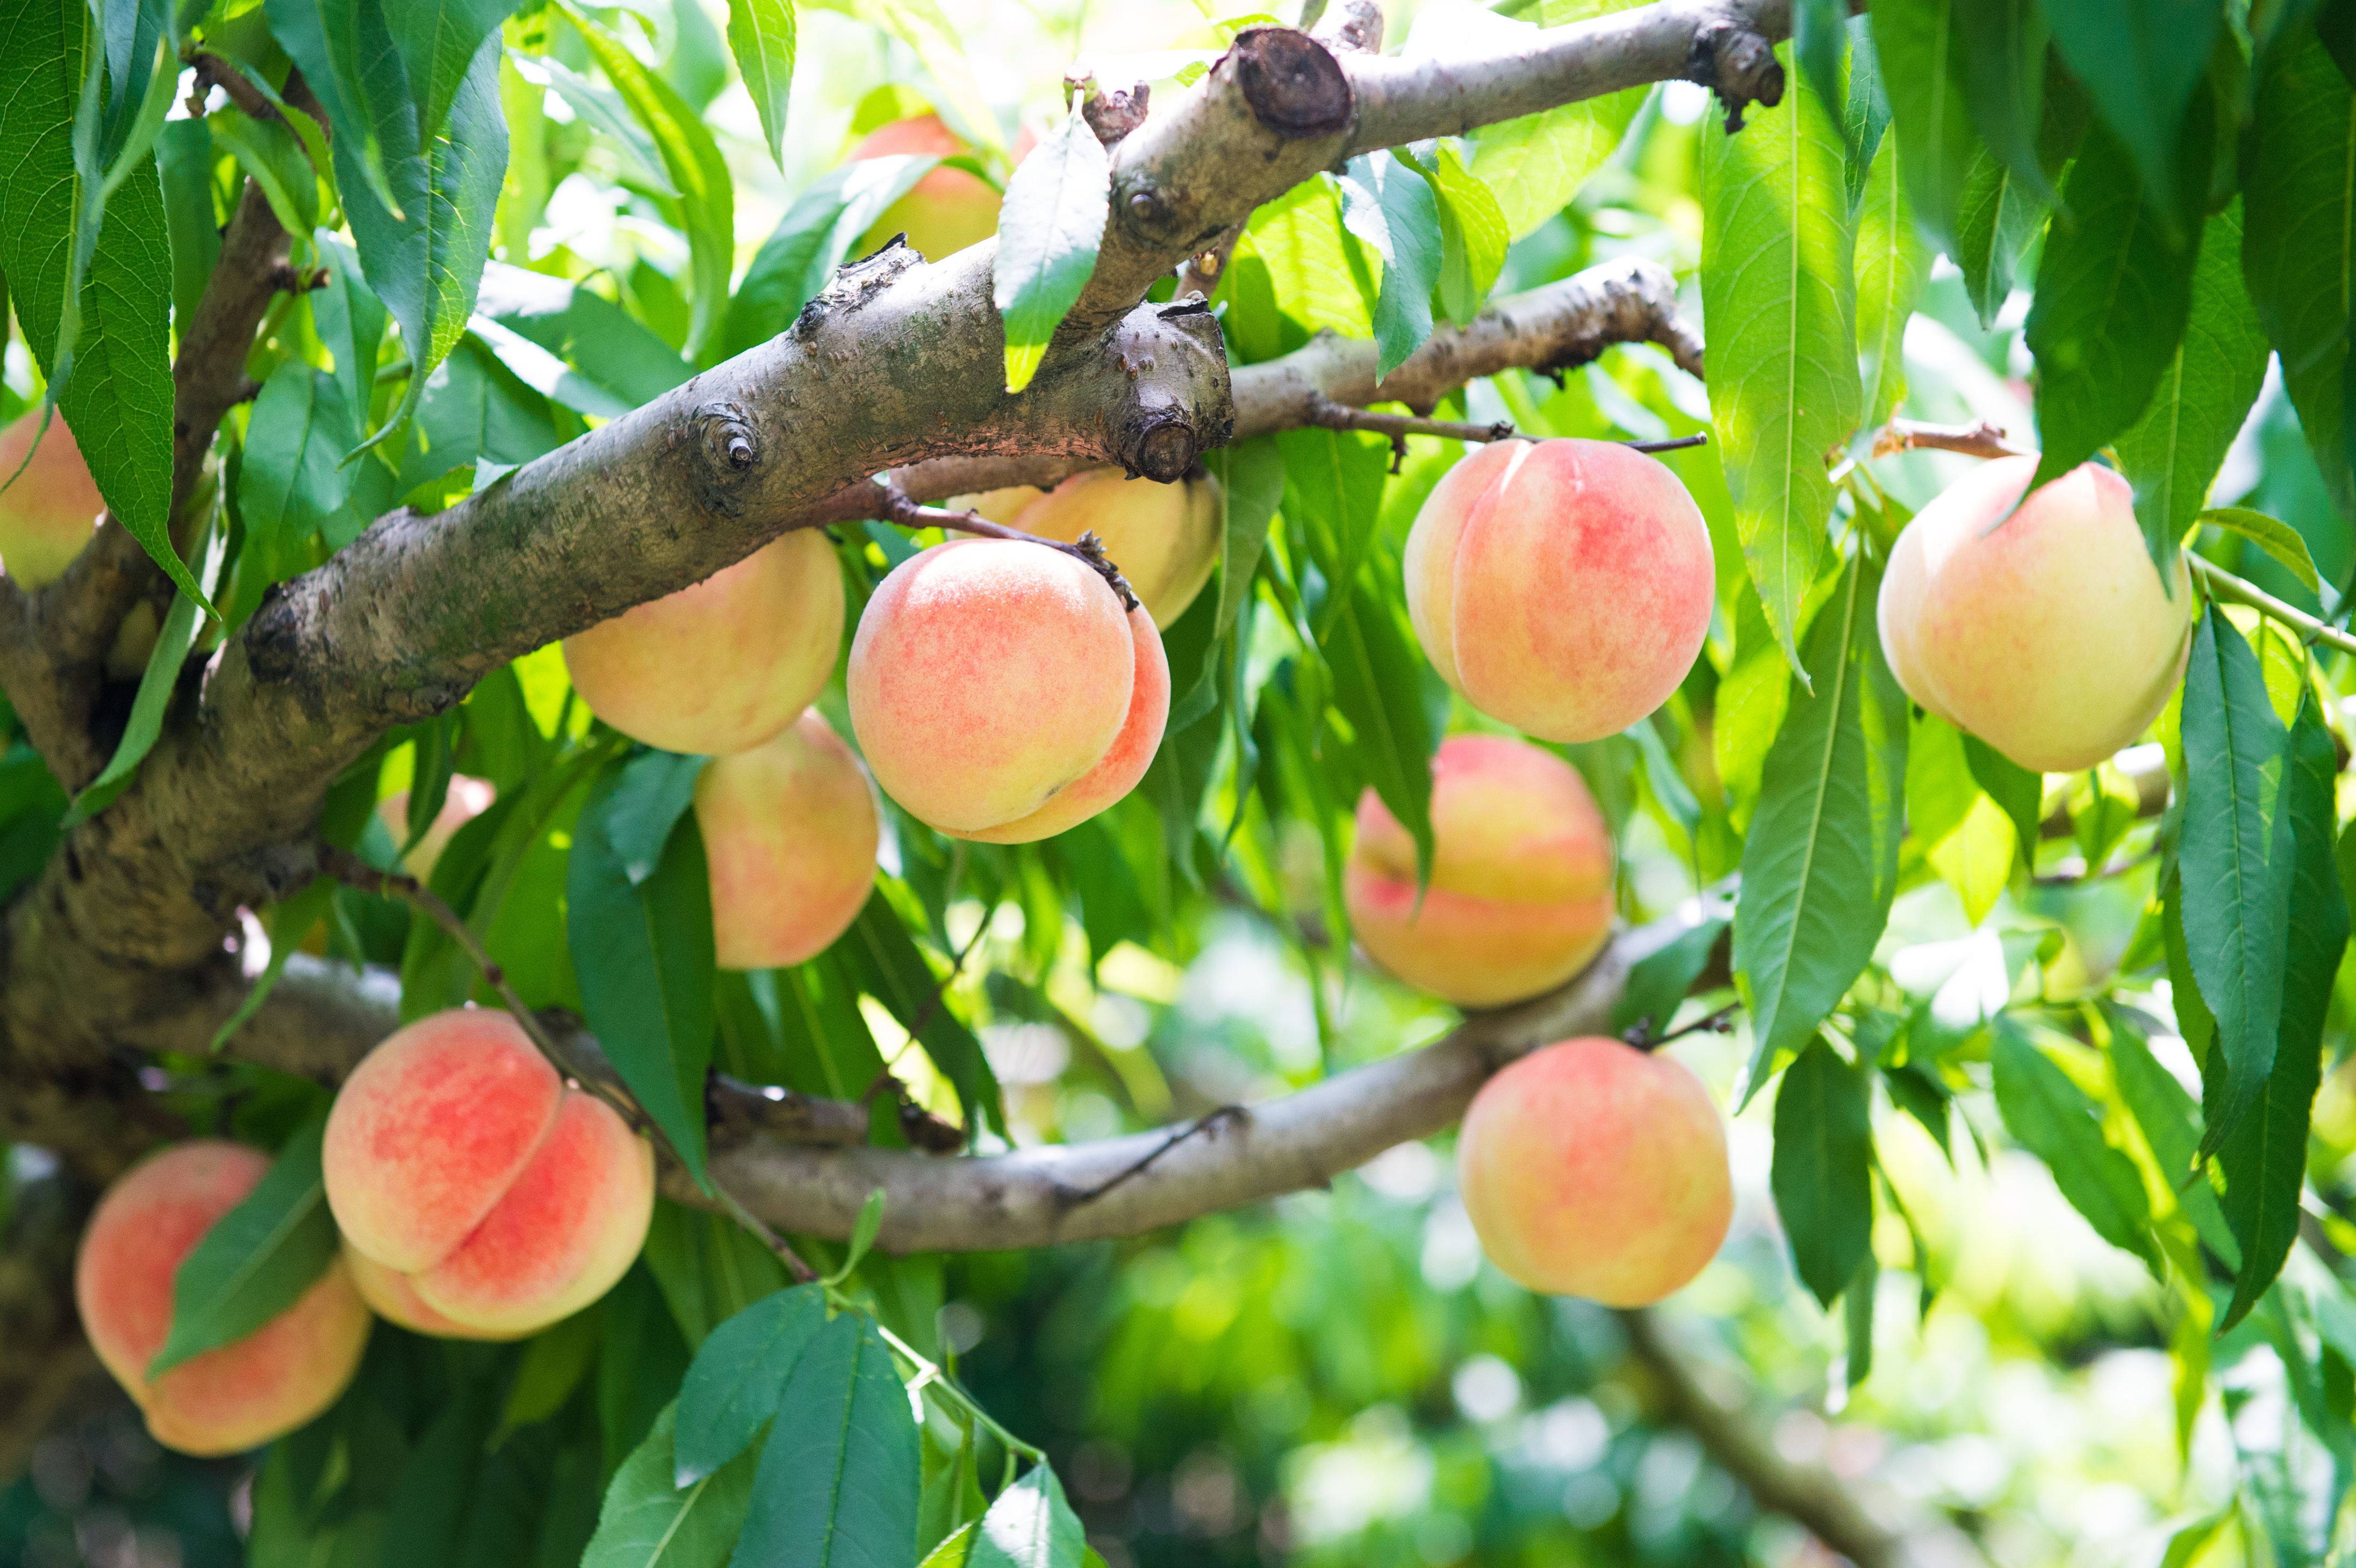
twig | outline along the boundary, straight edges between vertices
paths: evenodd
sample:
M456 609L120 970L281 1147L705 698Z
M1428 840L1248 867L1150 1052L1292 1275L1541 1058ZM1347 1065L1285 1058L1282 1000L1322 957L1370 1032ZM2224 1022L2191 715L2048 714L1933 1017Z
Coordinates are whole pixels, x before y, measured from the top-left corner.
M1731 1003L1677 1029L1657 1035L1652 1033L1652 1019L1647 1017L1622 1034L1624 1042L1640 1051L1649 1052L1678 1039L1699 1032L1727 1032L1731 1029L1733 1018L1740 1009L1740 1003Z
M2307 644L2319 643L2344 653L2356 654L2356 637L2288 604L2189 550L2184 555L2194 573L2213 598L2239 603L2298 631Z
M710 1184L724 1211L779 1259L798 1284L810 1284L819 1276L782 1236L756 1216L723 1185L715 1180Z
M1305 404L1303 423L1315 428L1365 432L1387 436L1393 447L1392 474L1398 474L1407 453L1406 437L1418 434L1479 443L1492 443L1517 438L1518 431L1512 421L1501 420L1483 424L1442 420L1419 415L1388 413L1354 407L1318 392ZM1616 443L1648 454L1704 445L1708 438L1704 432L1658 440L1635 440Z
M1095 571L1114 590L1127 610L1137 610L1141 603L1118 568L1105 554L1100 539L1092 531L1084 532L1076 542L1071 543L1036 536L991 521L970 510L958 511L919 504L894 484L872 482L860 498L867 503L867 515L894 526L914 529L937 528L1006 540L1033 543L1067 554Z
M1943 425L1893 418L1875 437L1870 454L1876 458L1928 447L1987 459L2035 454L2008 443L2006 430L1985 418L1968 425Z
M1173 1149L1195 1136L1214 1136L1221 1124L1248 1119L1249 1111L1240 1104L1228 1104L1218 1107L1168 1135L1159 1146L1133 1163L1096 1186L1071 1194L1066 1200L1068 1206L1076 1208L1098 1200L1133 1178L1141 1175Z
M190 118L203 118L205 101L212 88L218 85L235 106L257 122L275 122L284 119L277 108L244 75L237 66L212 52L198 50L186 57L194 77L187 106Z

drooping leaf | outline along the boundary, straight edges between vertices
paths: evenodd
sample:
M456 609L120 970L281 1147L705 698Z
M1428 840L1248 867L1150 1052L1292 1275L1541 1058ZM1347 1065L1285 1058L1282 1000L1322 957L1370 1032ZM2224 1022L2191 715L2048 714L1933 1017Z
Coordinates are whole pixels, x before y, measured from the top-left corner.
M2201 525L2214 527L2252 541L2289 570L2310 592L2319 592L2322 584L2304 536L2286 522L2249 508L2237 507L2201 510L2194 521Z
M152 161L143 162L105 201L105 212L77 267L76 226L86 221L86 176L76 163L75 122L81 96L86 7L77 0L33 0L0 18L0 265L26 343L49 379L66 424L83 433L82 454L112 517L134 535L181 590L209 608L203 591L170 542L173 390L167 344L174 272L160 187ZM70 373L55 361L57 345L71 339ZM64 332L70 292L75 331Z
M1034 376L1056 327L1084 291L1094 270L1108 212L1110 168L1108 155L1076 100L1062 124L1043 139L1010 178L1000 218L999 242L993 261L993 300L1004 325L1005 387L1019 393Z
M2135 486L2135 510L2164 582L2173 583L2173 554L2204 505L2211 485L2264 382L2269 349L2242 278L2243 210L2239 197L2204 225L2193 274L2190 308L2182 339L2141 417L2113 443L2122 472Z
M2179 856L2183 928L2188 956L2201 997L2215 1018L2218 1042L2203 1062L2204 1156L2213 1153L2256 1102L2273 1068L2283 995L2291 876L2278 832L2284 813L2287 735L2268 698L2260 661L2240 632L2211 604L2196 628L2184 686L2182 724L2187 781Z
M1430 299L1440 276L1443 249L1438 204L1430 185L1406 164L1385 151L1354 159L1340 181L1344 226L1382 258L1383 273L1373 312L1379 380L1399 367L1429 338L1433 325Z
M714 362L734 262L734 206L733 180L717 144L697 113L665 80L648 69L619 38L568 5L565 11L632 114L651 138L678 197L690 253L691 315L686 355L700 364Z
M807 1346L786 1385L779 1413L758 1465L753 1496L731 1568L899 1568L913 1558L920 1486L918 1434L890 1350L871 1319L847 1313L824 1326Z
M184 592L176 594L150 651L124 731L104 770L75 796L63 822L70 828L103 810L127 787L141 763L161 735L163 722L203 622L198 601ZM225 529L209 525L199 543L199 593L208 596L216 585L226 548Z
M2055 47L2084 87L2102 120L2129 159L2130 187L2147 187L2155 207L2170 213L2180 184L2179 137L2224 16L2223 0L2041 0ZM2182 240L2184 227L2171 219L2163 221Z
M1796 667L1799 608L1822 563L1833 496L1825 462L1857 429L1865 404L1857 368L1853 248L1838 129L1801 77L1777 109L1758 111L1740 135L1715 127L1704 135L1702 294L1711 355L1708 397L1744 553L1772 629Z
M1335 596L1338 605L1323 645L1333 677L1334 703L1353 731L1348 750L1354 775L1365 780L1416 841L1419 880L1428 875L1433 851L1430 811L1431 784L1430 757L1436 742L1419 697L1420 670L1411 638L1387 600L1360 582Z
M717 1568L725 1561L747 1513L756 1467L755 1456L745 1453L717 1472L683 1488L674 1485L677 1404L665 1405L650 1430L616 1473L605 1492L595 1532L581 1560L581 1568Z
M520 0L389 0L386 16L401 55L422 141L430 142L441 128L482 44L518 6Z
M2150 1232L2149 1200L2133 1160L2104 1139L2094 1103L2011 1019L2000 1015L1990 1021L1995 1099L2007 1129L2015 1141L2045 1162L2064 1196L2104 1240L2159 1268L2159 1254Z
M340 241L325 235L316 237L327 275L323 286L305 294L316 330L336 363L333 374L341 388L344 404L356 428L365 421L375 385L378 359L388 315L382 303L366 284L356 251Z
M2351 283L2356 266L2356 92L2309 29L2297 29L2275 49L2256 87L2245 152L2244 267L2251 300L2281 360L2284 379L2329 493L2343 517L2356 516L2356 476L2351 476L2344 387Z
M1846 67L1848 44L1846 29L1847 6L1838 0L1797 0L1793 7L1792 30L1794 60L1807 75L1815 92L1838 119L1847 120Z
M1868 175L1857 212L1855 261L1858 343L1863 389L1862 428L1869 432L1887 422L1906 392L1902 346L1905 328L1929 274L1931 257L1915 223L1899 171L1899 144L1886 139Z
M1233 625L1251 591L1252 581L1266 544L1269 525L1283 495L1285 473L1281 451L1272 437L1244 441L1205 455L1206 467L1220 481L1223 499L1221 575L1215 635L1223 638Z
M1965 97L1973 123L1986 146L2033 193L2050 203L2056 195L2047 179L2039 149L2049 31L2040 0L1981 0L1961 8L1956 33Z
M882 1003L906 1028L957 1091L970 1130L986 1125L1005 1136L1004 1115L998 1082L976 1035L947 1003L944 980L937 979L881 887L876 888L836 949L858 987Z
M2190 313L2196 248L2187 238L2170 235L2142 196L2134 167L2118 142L2099 126L2090 130L2064 189L2072 222L2051 232L2043 253L2026 336L2038 365L2035 408L2043 450L2033 484L2040 485L2072 470L2132 425L2148 405L2178 350Z
M1957 0L1873 0L1869 11L1873 46L1885 80L1900 87L1889 93L1891 119L1913 208L1924 224L1944 247L1953 251L1959 229L1966 181L1977 144L1971 126L1958 36Z
M1452 146L1443 141L1435 146L1429 165L1398 154L1430 182L1437 205L1442 246L1436 293L1448 318L1459 326L1469 323L1478 315L1503 266L1511 236L1506 219L1491 188L1466 168Z
M164 126L155 148L172 261L172 309L183 322L191 321L220 250L220 234L211 192L212 142L206 120L200 118L175 121Z
M605 803L602 828L620 860L621 869L632 886L641 886L655 873L676 827L691 804L694 791L707 758L648 750L631 758L620 770L611 795Z
M1974 735L1963 736L1967 765L1983 790L2003 809L2016 829L2020 864L2033 868L2041 827L2042 776L2020 766Z
M797 46L797 27L793 0L730 0L727 37L742 79L755 104L772 159L782 165L789 95Z
M2349 913L2340 890L2332 856L2338 761L2329 731L2311 694L2303 700L2291 731L2282 830L2292 859L2291 905L2298 915L2289 925L2276 1050L2263 1089L2238 1126L2217 1148L2225 1182L2224 1213L2243 1251L2232 1300L2218 1327L2227 1331L2246 1314L2278 1275L2298 1232L2311 1108L2320 1079L2323 1029L2335 979L2349 940Z
M1822 1306L1829 1308L1869 1255L1872 1217L1869 1074L1846 1061L1820 1035L1804 1048L1783 1074L1777 1091L1771 1184L1797 1274Z
M175 1272L172 1321L166 1342L145 1371L151 1380L209 1350L234 1342L255 1331L294 1305L327 1270L337 1255L337 1232L326 1203L320 1160L326 1119L321 1115L292 1136L256 1188L209 1230Z
M966 1562L972 1568L1079 1568L1087 1545L1083 1526L1068 1504L1060 1482L1050 1466L1039 1463L995 1499L980 1521Z
M703 1086L712 1043L712 990L715 962L708 876L701 835L691 819L675 820L652 874L633 877L631 853L643 848L637 813L652 809L624 768L606 773L593 788L575 830L565 881L567 937L588 1023L624 1082L700 1183L704 1181Z
M2167 1179L2175 1186L2177 1200L2203 1243L2231 1267L2238 1264L2238 1246L2223 1216L2216 1190L2205 1178L2192 1179L2200 1135L2199 1106L2189 1091L2151 1054L2140 1027L2116 1008L2104 1013L2111 1026L2109 1053L2119 1096L2136 1123Z
M249 532L249 549L260 541L291 569L275 576L290 575L294 563L290 549L343 505L350 488L350 476L340 462L359 438L357 422L345 403L342 381L297 359L288 359L273 371L255 401L240 466L238 486L240 508Z
M1879 577L1867 563L1855 561L1809 631L1804 666L1814 689L1796 689L1762 770L1760 799L1746 837L1732 945L1737 979L1751 1013L1754 1044L1740 1097L1747 1103L1782 1054L1801 1050L1862 971L1885 925L1897 884L1903 810L1908 704L1884 660L1873 617Z
M683 1488L716 1472L745 1451L778 1410L789 1376L803 1352L827 1321L823 1290L811 1284L767 1296L720 1324L700 1348L680 1392L674 1479Z
M414 118L404 113L389 131L387 173L397 205L384 202L363 182L351 144L339 133L333 146L339 184L365 279L398 324L412 366L404 400L372 443L409 417L423 396L429 373L443 362L465 332L489 247L495 208L507 164L508 142L497 91L498 38L487 38L454 99L442 133L423 145L415 139Z
M293 59L327 116L339 177L348 208L356 215L364 200L398 226L433 222L410 208L425 197L424 181L403 181L398 167L428 144L421 132L416 92L382 0L265 0L264 10L273 36ZM466 61L461 60L452 91L465 80ZM500 162L504 165L504 120L500 120ZM407 0L418 9L429 8L432 0ZM361 235L363 254L369 244Z

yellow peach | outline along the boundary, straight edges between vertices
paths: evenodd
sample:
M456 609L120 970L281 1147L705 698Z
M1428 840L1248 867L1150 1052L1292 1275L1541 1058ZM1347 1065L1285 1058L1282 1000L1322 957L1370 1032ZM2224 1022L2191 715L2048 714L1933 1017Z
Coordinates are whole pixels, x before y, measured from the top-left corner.
M1220 560L1224 540L1224 505L1219 482L1208 475L1168 485L1143 478L1128 479L1117 469L1087 470L1069 477L1019 512L1012 525L1024 532L1076 544L1085 531L1094 531L1159 628L1166 631L1197 597Z
M829 946L855 920L873 884L880 824L873 790L857 759L815 709L766 745L709 763L698 780L693 802L708 859L718 963L726 969L745 970L798 965Z

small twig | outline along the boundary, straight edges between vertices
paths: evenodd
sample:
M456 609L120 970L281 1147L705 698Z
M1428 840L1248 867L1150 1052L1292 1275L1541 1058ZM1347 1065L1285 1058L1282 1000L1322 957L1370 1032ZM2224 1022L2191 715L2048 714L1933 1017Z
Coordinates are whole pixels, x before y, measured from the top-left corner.
M2305 643L2320 643L2341 652L2356 654L2356 637L2288 604L2189 550L2184 555L2196 576L2212 597L2242 604L2299 632Z
M1678 1039L1699 1032L1729 1032L1732 1029L1734 1015L1740 1010L1740 1005L1733 1002L1678 1029L1658 1035L1652 1033L1653 1020L1649 1018L1643 1019L1621 1036L1624 1042L1640 1051L1649 1052Z
M1709 439L1708 432L1696 432L1688 435L1655 440L1636 440L1618 443L1640 453L1652 453L1706 446Z
M1361 431L1387 437L1393 448L1392 474L1398 474L1406 455L1406 437L1416 434L1481 443L1492 443L1515 438L1517 430L1511 421L1502 420L1483 424L1440 420L1418 415L1386 413L1353 407L1319 393L1305 405L1305 423L1312 427L1342 431Z
M1893 418L1875 437L1870 454L1876 458L1928 447L1987 459L2035 454L2008 443L2006 430L1985 418L1968 425L1943 425Z
M926 1001L907 1027L911 1038L917 1037L939 1009L948 987L958 978L967 959L986 934L991 922L986 914L964 947L955 954L951 969L939 979Z
M912 529L937 528L1001 539L1032 543L1072 556L1101 576L1120 599L1126 610L1136 610L1141 603L1115 563L1106 555L1100 539L1092 531L1084 532L1076 543L1047 539L992 522L972 510L959 511L919 504L895 484L872 482L861 498L868 503L866 514L880 521Z
M283 119L277 108L244 75L236 65L211 52L199 50L186 57L193 73L192 88L186 105L190 118L203 118L205 101L213 87L219 86L234 105L255 121L275 122Z
M710 1185L723 1207L737 1223L756 1238L782 1263L798 1284L809 1284L818 1280L818 1275L782 1236L756 1216L728 1189L715 1180Z
M1096 1186L1068 1195L1065 1200L1069 1208L1076 1208L1102 1198L1133 1178L1141 1175L1179 1145L1197 1136L1214 1136L1219 1125L1248 1118L1248 1110L1240 1104L1227 1104L1218 1107L1168 1135L1160 1145L1138 1160Z

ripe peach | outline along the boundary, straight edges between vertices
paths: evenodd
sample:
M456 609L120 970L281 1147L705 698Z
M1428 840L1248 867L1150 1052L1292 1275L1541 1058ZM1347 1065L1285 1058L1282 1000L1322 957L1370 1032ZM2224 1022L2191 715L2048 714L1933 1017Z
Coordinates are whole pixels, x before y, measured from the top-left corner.
M374 1262L345 1242L341 1258L360 1297L379 1317L416 1333L443 1338L487 1340L504 1340L523 1337L515 1333L487 1332L458 1322L434 1309L416 1291L410 1277Z
M604 1295L637 1253L651 1219L653 1187L652 1149L607 1104L563 1083L510 1017L499 1012L460 1008L433 1015L397 1031L367 1057L342 1087L328 1120L322 1158L327 1197L350 1249L396 1276L432 1312L484 1338L518 1337L570 1314ZM397 1298L395 1320L414 1322L402 1297L371 1280L376 1299Z
M1444 741L1434 758L1431 810L1436 847L1430 882L1419 898L1415 846L1409 834L1369 788L1358 802L1356 846L1345 874L1345 900L1358 941L1383 967L1410 986L1462 1006L1494 1006L1534 996L1559 985L1585 966L1609 938L1614 913L1612 848L1605 822L1576 770L1551 752L1513 738L1462 734Z
M821 690L833 671L845 611L841 572L830 544L820 529L801 529L786 534L738 562L688 588L637 606L564 640L563 654L576 690L594 713L630 737L668 751L719 755L752 749L782 731Z
M873 790L857 759L814 708L768 744L707 763L697 783L693 802L709 864L716 955L723 968L746 970L798 965L819 953L843 933L862 908L874 880L880 824Z
M1481 1088L1465 1117L1458 1142L1460 1194L1487 1256L1502 1272L1530 1289L1626 1307L1658 1301L1692 1280L1715 1254L1729 1230L1733 1202L1724 1128L1708 1093L1690 1072L1668 1057L1646 1054L1616 1040L1589 1037L1547 1046L1505 1068Z
M154 1438L167 1447L199 1456L249 1450L308 1423L336 1401L357 1371L372 1319L342 1264L336 1261L290 1307L249 1335L184 1361L150 1382L146 1371L169 1337L176 1271L219 1220L250 1195L270 1167L265 1155L218 1139L177 1144L146 1159L115 1183L100 1203L82 1240L76 1268L76 1299L85 1331L102 1363L142 1408Z
M1159 634L1142 607L1129 612L1098 572L1060 550L1022 541L962 539L930 548L895 569L872 596L853 639L847 682L851 721L867 761L885 792L919 818L946 833L990 843L1025 842L1057 833L1112 805L1135 785L1159 746L1170 702L1169 673Z
M37 408L0 431L0 485L15 475L15 483L0 493L0 567L21 589L35 590L57 579L91 538L105 505L61 413L52 418L46 434L40 434L41 416ZM33 457L18 476L29 448Z
M1087 530L1098 533L1108 559L1119 568L1159 628L1165 630L1186 610L1208 581L1220 558L1224 542L1223 495L1217 481L1208 475L1172 485L1125 477L1118 469L1103 468L1074 475L1023 508L1012 525L1028 533L1074 543Z
M1707 528L1696 505L1672 472L1655 459L1614 443L1561 439L1493 443L1455 465L1431 492L1417 517L1405 550L1405 587L1409 615L1434 669L1478 710L1545 740L1578 742L1616 733L1658 708L1683 680L1706 636L1714 602L1714 567Z
M2084 464L2023 498L2038 460L2027 456L1987 462L1954 482L1908 524L1892 549L1877 605L1879 635L1890 667L1906 692L1930 712L1974 733L2027 769L2067 773L2094 766L2137 739L2158 714L2182 675L2188 654L2191 600L2187 570L2179 556L2169 588L2152 565L2124 478L2094 463Z
M1001 197L987 182L961 169L934 168L884 212L859 243L863 253L878 249L896 233L905 233L907 243L926 260L935 262L992 236L996 230ZM863 138L850 154L852 161L894 155L916 155L947 158L969 154L973 150L935 114L923 114L885 124ZM1013 147L1018 162L1033 140L1026 133Z
M429 881L434 866L456 832L493 804L498 791L489 781L464 774L453 774L442 809L402 860L402 868L420 881ZM411 793L405 789L385 797L378 803L377 812L397 845L406 841L409 830L407 813Z

